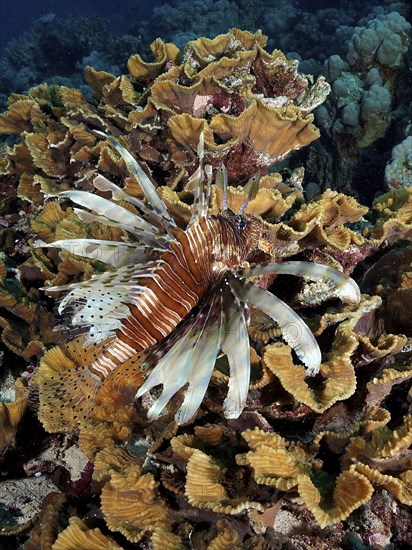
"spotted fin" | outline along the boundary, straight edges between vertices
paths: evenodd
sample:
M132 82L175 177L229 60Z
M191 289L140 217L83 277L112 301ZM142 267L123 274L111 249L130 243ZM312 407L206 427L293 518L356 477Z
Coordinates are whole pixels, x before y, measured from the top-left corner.
M282 336L295 352L299 358L307 368L307 375L312 376L319 372L321 361L321 354L320 349L312 333L309 328L297 314L286 304L281 300L269 292L245 280L233 277L229 280L229 284L234 293L241 302L245 302L261 310L278 323L282 331Z
M64 326L85 328L88 333L88 343L99 342L105 340L121 327L122 321L130 315L128 304L133 304L145 290L145 286L141 286L140 282L143 278L150 277L156 270L159 262L148 262L140 266L131 265L123 266L115 270L94 275L89 279L85 281L63 285L43 288L49 292L68 292L60 301L58 311Z

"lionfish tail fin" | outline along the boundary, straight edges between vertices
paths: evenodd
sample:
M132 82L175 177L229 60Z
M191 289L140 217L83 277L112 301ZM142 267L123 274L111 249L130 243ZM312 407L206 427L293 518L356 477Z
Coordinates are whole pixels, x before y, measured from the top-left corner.
M99 358L103 358L101 365L107 364L108 358L114 356L116 349L124 353L124 346L115 338L110 338L99 344L88 345L85 339L81 337L73 340L65 345L52 348L44 355L39 368L32 380L32 386L36 392L40 406L39 416L45 428L51 432L76 430L81 426L87 425L93 415L94 408L100 403L113 402L116 411L122 405L131 403L137 387L141 385L143 377L140 367L142 353L131 350L129 354L122 359L118 358L117 368L107 370L97 369Z

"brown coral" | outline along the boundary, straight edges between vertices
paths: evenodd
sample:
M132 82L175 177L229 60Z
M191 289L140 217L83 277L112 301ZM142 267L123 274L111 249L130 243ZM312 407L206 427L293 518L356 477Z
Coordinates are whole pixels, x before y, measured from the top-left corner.
M131 454L121 450L112 448L100 452L96 458L96 467L94 475L95 479L105 481L101 496L102 510L109 528L114 531L120 531L129 541L138 542L146 533L155 532L167 532L171 522L169 510L157 491L158 484L151 473L145 474L135 458Z
M321 527L325 527L330 524L335 523L347 518L351 512L365 503L371 498L373 488L366 477L355 471L346 471L338 476L332 495L326 495L323 491L318 489L311 479L307 476L303 477L299 483L299 494L304 501L308 508L313 514Z

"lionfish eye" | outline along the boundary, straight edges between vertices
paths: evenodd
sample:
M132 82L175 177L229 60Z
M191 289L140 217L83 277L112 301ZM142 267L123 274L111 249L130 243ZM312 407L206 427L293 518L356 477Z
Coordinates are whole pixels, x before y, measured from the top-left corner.
M247 222L244 218L239 218L237 222L237 227L239 231L243 231L246 228Z

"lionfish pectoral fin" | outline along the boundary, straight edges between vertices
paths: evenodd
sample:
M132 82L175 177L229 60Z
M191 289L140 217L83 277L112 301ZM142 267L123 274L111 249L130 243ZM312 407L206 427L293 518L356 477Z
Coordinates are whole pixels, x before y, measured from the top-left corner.
M185 394L184 401L175 415L175 419L178 424L183 424L189 421L193 416L201 404L206 393L221 345L222 333L222 312L220 307L219 310L211 314L205 322L201 334L194 347L194 352L190 366L189 381L189 386Z
M195 414L205 395L220 347L222 328L221 308L216 305L220 300L220 296L214 295L201 309L194 317L177 328L171 336L174 342L172 346L160 359L136 395L136 399L159 384L163 386L161 395L148 411L148 419L155 420L173 396L188 383L183 403L174 417L179 424L187 422Z
M226 286L224 297L224 313L225 317L224 332L224 337L221 346L222 352L227 356L230 369L230 373L227 396L224 402L224 409L226 418L238 418L244 408L249 388L250 374L250 345L247 324L242 306L236 296Z
M264 265L258 265L250 268L238 270L236 273L241 277L249 278L266 274L282 274L299 276L314 281L329 281L337 296L345 303L355 304L359 303L361 296L360 290L357 284L352 278L337 270L323 264L300 261L287 261L282 263L271 263Z
M117 150L123 159L130 173L135 176L146 198L154 210L172 227L176 227L176 225L168 210L166 205L161 198L152 182L138 163L130 153L114 138L102 132L96 130L95 134L109 141Z
M234 277L229 280L230 287L241 302L242 301L248 303L264 312L278 323L282 331L282 335L287 344L294 350L301 361L307 368L307 375L312 376L319 372L321 361L321 354L320 349L311 331L304 321L286 304L281 300L269 292L247 281Z

